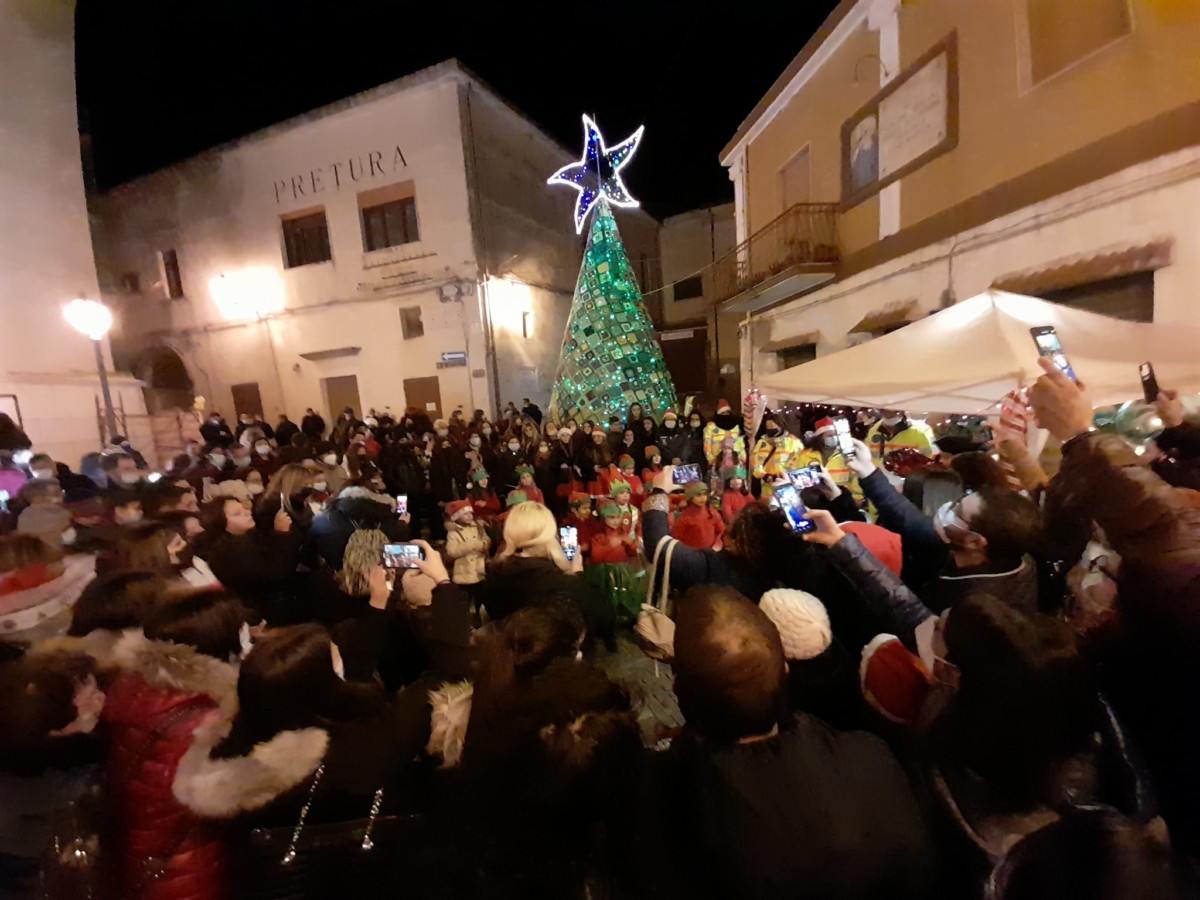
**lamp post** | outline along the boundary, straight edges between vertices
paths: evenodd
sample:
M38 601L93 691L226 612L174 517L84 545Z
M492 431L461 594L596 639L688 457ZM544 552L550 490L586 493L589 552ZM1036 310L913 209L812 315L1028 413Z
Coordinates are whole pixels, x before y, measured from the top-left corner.
M117 433L116 423L103 353L102 342L114 323L112 313L106 305L98 301L79 298L68 303L63 310L65 319L76 330L92 340L104 404L108 440Z

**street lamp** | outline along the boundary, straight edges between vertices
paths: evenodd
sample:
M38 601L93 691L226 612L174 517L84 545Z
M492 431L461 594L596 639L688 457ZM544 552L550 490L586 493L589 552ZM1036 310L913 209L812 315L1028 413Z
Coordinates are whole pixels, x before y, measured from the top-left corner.
M103 353L102 342L114 323L112 313L106 305L98 301L79 298L73 300L64 307L64 317L73 328L93 341L95 356L103 398L109 440L117 433L117 429Z

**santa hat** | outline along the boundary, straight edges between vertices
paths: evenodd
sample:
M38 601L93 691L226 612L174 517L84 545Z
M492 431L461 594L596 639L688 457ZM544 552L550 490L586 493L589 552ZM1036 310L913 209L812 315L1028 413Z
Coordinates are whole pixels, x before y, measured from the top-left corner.
M668 409L663 415L664 422L667 418L673 419L678 419L678 415L676 413L673 409Z
M508 493L506 500L506 508L510 508L523 503L529 502L527 494L524 491L516 490Z
M618 460L618 468L634 467L635 462L632 456L628 454L622 454Z
M572 434L570 428L563 426L557 430L557 435L560 439L565 435L569 438Z
M923 705L934 681L921 659L911 652L894 635L880 634L863 648L860 670L860 681L864 698L875 709L890 721L911 726L918 722Z
M534 469L528 465L518 465L514 471L518 478L525 475L534 476Z
M472 473L471 478L472 482L477 484L485 479L489 479L490 477L487 471L483 469L477 469Z
M458 500L447 504L445 508L447 518L452 521L458 521L461 514L467 511L473 511L471 502L467 500Z
M701 481L694 481L686 485L685 492L685 496L690 499L700 494L707 494L709 489L707 485Z
M759 604L760 608L775 625L780 635L786 658L790 660L806 660L814 658L825 652L832 640L832 631L827 611L819 599L807 592L791 589L773 589L763 594Z
M645 448L645 455L647 460L651 460L655 455L661 458L662 454L660 449L654 445L650 445Z
M900 536L878 525L870 523L852 521L838 525L843 531L856 535L868 550L882 563L896 575L900 575L903 564L903 555L902 540Z
M720 399L717 404L717 414L723 413L732 412L732 408L729 402L724 399Z
M610 487L610 495L614 498L618 493L625 492L632 492L632 487L628 482L622 481L614 481Z
M618 505L609 499L605 499L601 504L599 510L599 514L600 518L616 517L621 516L621 511Z
M836 432L836 426L834 420L828 416L819 420L815 424L814 435L819 435L827 433L832 433Z
M571 492L568 499L569 506L574 507L591 501L591 495L583 492Z

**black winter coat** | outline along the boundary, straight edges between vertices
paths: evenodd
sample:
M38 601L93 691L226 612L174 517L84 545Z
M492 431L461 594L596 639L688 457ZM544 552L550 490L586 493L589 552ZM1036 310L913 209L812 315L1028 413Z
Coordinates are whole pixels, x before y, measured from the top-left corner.
M280 448L290 446L293 437L300 432L300 429L295 423L288 419L283 419L275 430L275 440Z
M389 498L357 488L350 488L343 491L332 505L315 517L309 530L309 540L330 569L341 570L346 546L354 532L359 529L379 529L393 542L409 540L409 527L397 519L393 508L388 502Z
M614 640L615 613L611 605L581 576L564 572L551 560L542 558L513 557L491 567L484 581L478 585L478 598L492 619L502 618L521 608L530 601L552 594L567 595L582 612L588 627L589 639L598 638L609 644Z
M321 415L315 414L304 416L301 423L301 430L310 440L315 442L321 440L326 428L326 423Z

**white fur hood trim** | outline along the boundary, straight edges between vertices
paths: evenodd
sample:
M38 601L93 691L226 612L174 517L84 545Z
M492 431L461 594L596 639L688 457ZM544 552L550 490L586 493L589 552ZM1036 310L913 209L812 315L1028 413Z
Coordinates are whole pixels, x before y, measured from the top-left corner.
M30 655L60 653L82 654L92 658L100 668L109 668L115 665L114 654L116 646L126 634L141 634L140 627L117 631L97 629L83 636L69 636L65 635L44 640L35 645L29 651Z
M139 674L149 684L159 688L206 694L214 700L225 714L224 718L230 718L237 705L238 666L203 654L191 647L166 641L149 640L139 629L123 632L111 650L110 662L122 671Z
M173 785L174 796L182 804L200 816L208 818L230 818L260 809L304 782L320 765L328 747L329 735L324 729L312 728L281 732L269 741L256 745L249 755L225 759L212 757L212 750L228 732L231 722L218 720L197 728L192 745L180 760Z
M473 685L468 681L447 684L429 694L431 708L431 734L426 750L429 755L442 758L441 768L455 768L461 761L473 699Z

